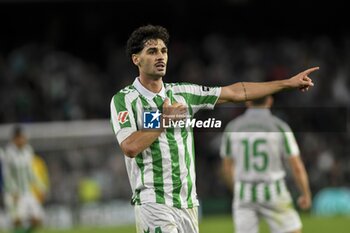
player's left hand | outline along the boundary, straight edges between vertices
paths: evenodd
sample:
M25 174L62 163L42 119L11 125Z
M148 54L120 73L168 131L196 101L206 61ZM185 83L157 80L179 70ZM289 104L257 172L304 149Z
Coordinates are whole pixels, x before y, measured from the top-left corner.
M298 202L298 206L303 210L306 210L310 208L312 203L311 197L308 195L301 195L298 199L297 204Z
M310 87L314 86L314 84L312 80L309 76L311 73L319 69L319 67L315 67L308 69L296 75L289 79L289 84L291 88L298 88L302 91L304 92L309 90Z

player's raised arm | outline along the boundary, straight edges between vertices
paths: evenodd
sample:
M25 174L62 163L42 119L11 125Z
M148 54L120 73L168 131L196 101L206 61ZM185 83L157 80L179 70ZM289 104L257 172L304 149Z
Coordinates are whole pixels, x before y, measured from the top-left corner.
M217 103L234 102L239 102L257 99L265 96L270 95L283 90L288 89L297 88L304 92L314 85L313 81L308 75L320 68L318 67L314 67L299 73L291 78L282 80L266 82L241 82L237 83L227 86L222 87L221 93L219 99Z

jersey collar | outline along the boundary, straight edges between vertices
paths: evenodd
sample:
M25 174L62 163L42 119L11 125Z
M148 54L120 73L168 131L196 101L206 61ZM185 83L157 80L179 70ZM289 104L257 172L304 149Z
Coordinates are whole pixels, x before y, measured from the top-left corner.
M164 83L162 84L162 88L159 93L155 93L147 89L143 86L139 80L139 77L136 77L134 83L133 81L133 85L139 93L147 98L147 99L152 100L155 96L159 95L160 96L164 99L166 96L165 90Z
M245 114L249 116L256 115L271 115L271 113L270 109L266 108L248 108L245 113Z

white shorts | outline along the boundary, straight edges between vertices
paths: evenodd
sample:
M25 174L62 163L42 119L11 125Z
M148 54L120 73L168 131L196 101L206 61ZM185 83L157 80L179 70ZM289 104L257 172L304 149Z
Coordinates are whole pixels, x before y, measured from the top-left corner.
M290 194L285 185L284 181L282 179L279 183L279 188L275 190L275 184L269 184L261 183L255 184L255 190L265 190L259 195L257 191L253 199L250 194L248 198L244 198L239 194L243 192L240 188L240 182L235 187L235 192L238 188L233 205L233 218L235 225L236 233L258 233L259 229L259 220L261 217L265 219L270 228L272 233L285 233L297 230L302 228L300 217L294 208ZM267 201L263 196L266 196L265 191L268 187L269 191L269 197ZM247 186L244 191L246 192L251 189L248 184L243 185Z
M136 223L137 233L142 233L146 232L153 233L198 233L198 208L194 207L190 209L180 209L173 207L168 206L164 204L150 203L146 203L141 205L135 205L135 217Z
M28 220L33 218L38 219L43 219L44 213L43 214L43 209L41 205L37 200L31 193L27 193L27 194L20 195L16 201L12 195L6 194L5 195L5 206L11 218L11 219L15 220L18 219L22 221Z

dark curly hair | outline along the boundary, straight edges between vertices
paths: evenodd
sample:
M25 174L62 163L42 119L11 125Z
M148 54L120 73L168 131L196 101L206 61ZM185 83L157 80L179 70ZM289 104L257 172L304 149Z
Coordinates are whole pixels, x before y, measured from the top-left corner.
M145 42L151 39L162 39L165 44L167 47L169 40L169 34L166 28L156 25L145 25L147 26L142 26L133 31L129 38L127 42L126 48L126 52L129 57L139 52L144 48Z

